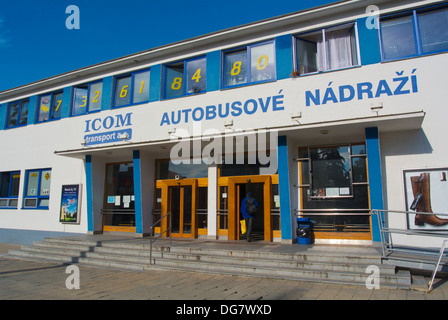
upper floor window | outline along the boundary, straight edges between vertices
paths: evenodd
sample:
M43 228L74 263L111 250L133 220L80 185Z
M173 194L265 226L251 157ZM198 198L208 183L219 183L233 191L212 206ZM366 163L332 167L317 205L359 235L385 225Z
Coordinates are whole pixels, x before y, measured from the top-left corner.
M347 24L341 26L333 27L320 30L299 35L295 38L296 60L296 71L299 75L315 73L346 68L358 65L358 60L355 24Z
M102 88L102 81L99 82L95 82L84 85L76 86L73 92L72 111L71 116L81 115L101 110Z
M38 99L38 109L37 122L44 122L50 120L55 120L61 118L61 108L63 97L63 92L62 91L40 96Z
M443 8L415 10L405 13L381 19L381 34L382 56L383 60L393 60L397 59L417 56L425 54L448 51L448 7Z
M17 208L18 202L18 198L20 178L20 171L13 172L0 172L0 208Z
M141 71L119 76L115 78L114 97L114 107L121 107L150 101L149 100L149 76L150 72L148 71Z
M276 80L276 66L274 41L270 41L268 42L260 43L226 51L223 54L223 87L230 87L253 83L272 81Z
M164 93L163 97L167 99L193 94L201 93L206 91L206 58L203 57L196 58L187 60L169 64L164 66Z
M28 113L29 103L29 99L26 99L15 102L13 102L8 105L7 120L7 128L10 128L27 125Z

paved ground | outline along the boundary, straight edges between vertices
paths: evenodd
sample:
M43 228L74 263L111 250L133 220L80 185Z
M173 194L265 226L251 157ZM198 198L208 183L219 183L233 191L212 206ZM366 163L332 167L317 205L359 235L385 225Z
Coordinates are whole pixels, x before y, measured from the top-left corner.
M297 281L277 280L249 277L225 276L195 273L163 271L143 272L117 270L89 267L80 265L80 289L74 289L70 290L66 288L66 279L73 274L66 273L67 264L53 263L18 260L7 257L7 250L20 247L18 245L0 244L0 300L51 300L56 299L79 300L109 300L113 299L130 300L219 300L375 300L448 300L448 279L437 278L432 292L428 293L424 291L416 290L385 289L369 290L365 287Z

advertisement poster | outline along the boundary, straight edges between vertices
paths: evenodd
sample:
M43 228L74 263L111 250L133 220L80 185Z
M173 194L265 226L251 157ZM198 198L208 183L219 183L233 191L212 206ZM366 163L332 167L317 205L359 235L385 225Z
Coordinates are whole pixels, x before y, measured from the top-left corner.
M414 230L437 231L448 231L448 215L440 215L448 213L448 168L443 168L439 169L404 170L405 191L406 205L406 211L413 212L417 214L408 213L408 229ZM418 212L429 213L427 214L418 214Z
M67 223L71 223L75 224L79 223L79 218L80 214L79 210L80 208L79 204L80 194L81 185L62 185L62 192L60 214L60 222Z

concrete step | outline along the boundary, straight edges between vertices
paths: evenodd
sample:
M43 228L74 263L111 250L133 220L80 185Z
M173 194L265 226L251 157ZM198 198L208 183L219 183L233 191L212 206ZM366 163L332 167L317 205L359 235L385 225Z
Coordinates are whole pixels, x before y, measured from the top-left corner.
M67 239L51 239L35 242L33 246L22 246L21 250L10 250L9 255L26 259L56 261L64 263L80 263L102 267L137 270L141 271L158 270L173 270L195 272L205 272L217 274L230 274L235 275L339 283L364 285L370 273L366 273L366 268L370 265L378 266L380 274L380 285L397 288L409 288L411 284L410 272L395 272L395 267L388 265L382 265L380 257L372 254L356 255L357 250L331 250L327 248L317 249L311 252L274 252L267 250L237 250L223 247L222 249L188 246L176 246L169 248L164 244L154 246L152 255L154 264L150 264L149 243L115 242L78 241Z

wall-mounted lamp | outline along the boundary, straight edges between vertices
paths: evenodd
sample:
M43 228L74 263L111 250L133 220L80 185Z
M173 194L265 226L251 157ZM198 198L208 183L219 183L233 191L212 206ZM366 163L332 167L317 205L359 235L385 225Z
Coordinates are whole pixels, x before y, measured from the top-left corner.
M168 133L169 135L173 135L176 131L176 128L170 128L169 130L168 128Z
M298 124L301 117L302 119L302 113L300 112L296 112L298 113L292 113L291 115L291 119L292 121L296 121Z
M379 102L375 103L371 103L370 106L371 110L377 114L378 116L379 111L383 108L383 104L382 102Z
M233 120L226 120L224 124L225 128L230 129L231 129L231 128L233 125Z
M81 145L85 146L87 142L86 139L82 139L84 140L81 140Z

